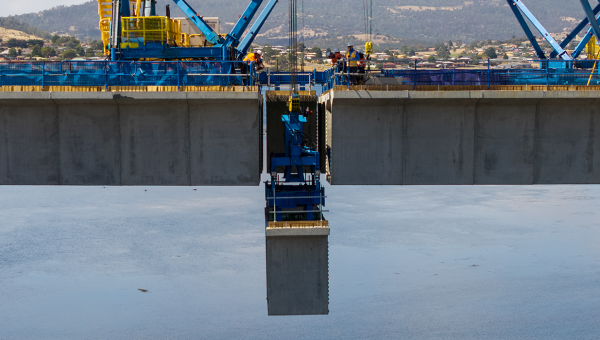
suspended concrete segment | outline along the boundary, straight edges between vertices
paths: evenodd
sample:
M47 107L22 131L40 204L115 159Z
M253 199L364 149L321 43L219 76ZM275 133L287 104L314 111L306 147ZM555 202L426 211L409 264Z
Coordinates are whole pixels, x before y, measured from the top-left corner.
M325 113L325 135L326 169L329 181L335 185L385 185L560 184L600 184L600 91L330 91L320 96L320 111Z
M0 185L188 185L258 185L262 168L260 161L262 146L262 96L256 92L0 92Z

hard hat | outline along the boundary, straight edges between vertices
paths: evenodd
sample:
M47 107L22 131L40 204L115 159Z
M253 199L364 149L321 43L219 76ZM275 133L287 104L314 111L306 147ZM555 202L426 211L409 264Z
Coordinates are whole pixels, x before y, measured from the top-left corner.
M334 53L339 53L340 51L340 50L336 48L335 50L334 48Z
M348 43L347 47L353 47L353 43Z

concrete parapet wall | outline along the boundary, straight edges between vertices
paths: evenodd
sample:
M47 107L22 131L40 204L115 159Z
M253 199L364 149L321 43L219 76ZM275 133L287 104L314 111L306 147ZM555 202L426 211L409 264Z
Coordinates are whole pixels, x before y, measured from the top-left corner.
M600 91L457 91L449 92L397 91L393 92L359 91L331 91L321 96L319 101L326 110L326 145L328 149L327 172L331 183L342 185L514 184L600 184Z
M262 134L261 94L249 92L153 92L99 92L95 93L77 92L2 92L0 96L0 184L7 185L258 185L260 180L260 162Z

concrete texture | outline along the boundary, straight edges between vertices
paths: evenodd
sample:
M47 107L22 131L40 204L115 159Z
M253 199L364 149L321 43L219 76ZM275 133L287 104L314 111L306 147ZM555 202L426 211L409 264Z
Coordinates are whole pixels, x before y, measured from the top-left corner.
M328 236L286 236L276 237L266 236L266 266L268 315L313 315L329 313L329 293Z
M261 95L257 93L225 92L157 92L153 93L135 92L112 93L34 92L2 92L0 96L0 184L11 185L259 185L261 166L258 160L262 152L261 110Z
M347 91L331 91L322 95L319 101L326 110L325 143L329 149L327 174L331 183L340 185L485 184L567 184L600 183L600 135L595 131L600 131L599 92L591 91L518 92L514 91L454 91L450 92L402 91L391 92Z

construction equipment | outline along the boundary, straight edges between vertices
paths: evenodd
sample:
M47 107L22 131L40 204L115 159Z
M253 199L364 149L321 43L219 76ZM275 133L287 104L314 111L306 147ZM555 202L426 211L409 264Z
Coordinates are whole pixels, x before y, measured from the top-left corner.
M123 60L213 60L220 61L241 60L249 48L272 11L278 0L270 0L267 4L246 35L242 37L260 6L264 0L252 0L245 11L240 17L230 33L222 36L212 28L216 26L208 22L201 16L184 0L172 0L188 18L182 19L171 18L167 16L156 16L156 0L113 0L110 4L103 0L98 0L99 5L100 25L104 47L104 52L112 61ZM195 26L200 33L192 34L182 26L191 23ZM195 39L202 42L201 47L198 42L194 42Z
M597 42L600 41L600 27L598 24L600 21L600 16L596 16L600 11L600 4L593 9L590 7L588 0L580 0L586 16L565 38L561 43L558 43L529 10L525 5L522 0L506 0L533 47L539 59L546 59L559 58L565 61L572 61L576 59L587 46L587 51L594 51L598 49ZM553 50L547 57L545 53L540 46L535 36L530 29L525 19L526 17L538 31L545 40L549 43ZM570 42L588 25L590 26L582 39L570 55L565 49ZM567 68L573 67L573 63L555 63L552 65L562 65ZM588 59L590 59L589 52ZM590 38L595 37L595 39Z
M324 199L324 189L320 182L320 159L316 144L308 139L304 131L304 125L307 121L306 115L314 113L300 107L300 98L298 93L297 26L296 0L290 0L289 46L290 46L289 60L291 80L288 104L288 113L281 116L284 126L285 154L270 154L270 170L271 180L266 182L266 219L269 226L276 226L279 221L317 221L313 226L322 226ZM283 167L283 180L279 179L278 171L279 167ZM309 169L309 173L304 173L305 169Z

